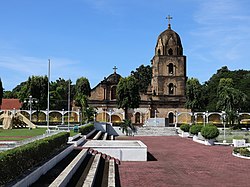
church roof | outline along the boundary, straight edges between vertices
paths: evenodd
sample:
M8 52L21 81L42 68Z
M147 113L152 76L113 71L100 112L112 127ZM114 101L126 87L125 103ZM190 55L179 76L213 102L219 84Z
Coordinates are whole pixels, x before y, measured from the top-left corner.
M0 105L0 109L3 110L13 110L14 108L18 110L19 109L21 108L22 104L19 99L2 99L2 105Z
M120 75L115 72L115 73L112 74L107 77L106 79L106 76L102 82L101 80L101 84L108 84L113 85L118 84L119 81L121 77L121 75Z
M164 31L159 35L158 40L158 41L161 40L163 44L167 44L168 43L170 38L173 38L176 43L175 44L180 47L182 48L181 40L179 35L173 30L172 31L171 26L169 23L168 28L168 29Z

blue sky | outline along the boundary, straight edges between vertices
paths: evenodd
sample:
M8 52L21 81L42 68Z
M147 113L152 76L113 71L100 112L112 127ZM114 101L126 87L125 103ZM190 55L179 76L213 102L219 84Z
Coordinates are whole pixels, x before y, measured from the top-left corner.
M208 79L220 68L226 65L230 70L245 69L250 70L250 0L154 0L42 0L38 1L30 0L9 0L0 2L0 67L1 71L0 76L5 90L10 90L33 75L47 75L48 69L48 59L51 59L51 80L53 81L59 78L70 79L75 83L76 79L83 76L88 78L92 88L105 77L112 73L114 65L118 67L117 72L123 76L128 76L134 70L142 64L149 65L153 56L158 35L167 28L167 21L165 17L169 14L174 18L171 22L172 27L181 37L184 53L187 57L187 77L197 77L202 84Z

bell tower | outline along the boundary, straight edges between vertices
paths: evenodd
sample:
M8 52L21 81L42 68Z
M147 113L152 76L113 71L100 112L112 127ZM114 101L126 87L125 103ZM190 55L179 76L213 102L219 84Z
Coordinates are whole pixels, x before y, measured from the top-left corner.
M164 98L168 97L175 98L173 97L179 98L177 97L185 98L185 92L186 78L187 80L186 73L186 56L183 55L183 50L181 40L179 36L176 32L171 29L170 19L171 21L172 17L168 16L168 28L163 32L159 35L155 49L155 55L151 61L152 65L152 80L151 85L152 91L152 95L158 97Z

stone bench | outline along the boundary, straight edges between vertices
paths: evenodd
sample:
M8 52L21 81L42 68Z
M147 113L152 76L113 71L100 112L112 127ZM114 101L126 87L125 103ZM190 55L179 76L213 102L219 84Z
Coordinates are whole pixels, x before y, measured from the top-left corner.
M88 150L87 149L83 149L75 158L60 174L50 185L50 187L63 187L67 185L67 184L70 180L79 167L82 162L85 158L88 152Z
M100 137L102 133L100 130L95 136L93 139L94 140L98 140L99 136Z
M111 135L110 138L110 140L114 140L114 135Z
M108 187L115 187L115 161L116 160L113 159L109 160L109 164L108 179Z
M97 172L99 165L101 157L101 154L96 154L91 166L86 178L84 181L83 185L81 186L85 187L89 187L94 185L95 177L96 179Z
M107 140L107 138L108 134L106 132L103 137L103 140Z

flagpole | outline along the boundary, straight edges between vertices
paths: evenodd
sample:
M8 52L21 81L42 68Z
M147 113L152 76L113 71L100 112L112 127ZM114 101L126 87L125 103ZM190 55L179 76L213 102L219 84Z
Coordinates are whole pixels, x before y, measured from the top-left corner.
M69 78L68 91L68 132L70 129L69 130L70 123L70 80Z
M49 133L49 108L50 100L50 96L49 92L50 92L49 86L50 82L50 59L48 59L48 89L47 104L47 130Z

